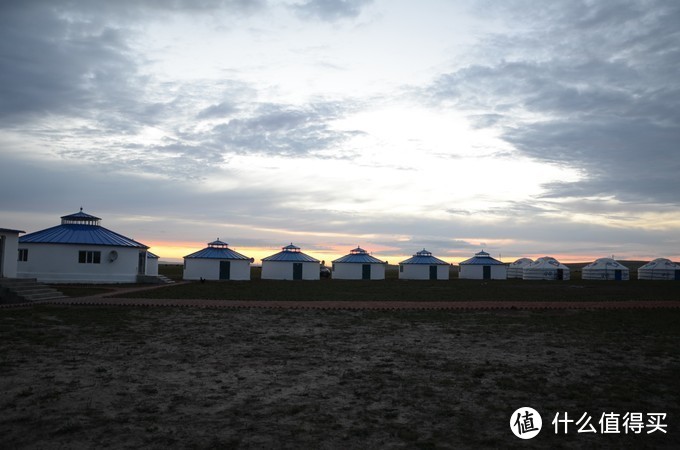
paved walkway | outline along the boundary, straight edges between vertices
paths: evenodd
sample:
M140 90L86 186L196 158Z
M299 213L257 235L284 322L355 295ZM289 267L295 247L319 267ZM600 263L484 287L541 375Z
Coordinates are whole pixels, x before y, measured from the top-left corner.
M187 299L161 299L115 298L111 296L164 287L164 285L117 289L113 292L91 296L32 302L28 303L0 305L0 308L31 307L35 305L92 306L166 307L223 308L263 308L286 309L358 310L512 310L516 309L529 310L600 309L652 309L667 308L676 309L680 308L680 301L575 301L571 302L539 301L438 301L426 302L402 301L266 301Z

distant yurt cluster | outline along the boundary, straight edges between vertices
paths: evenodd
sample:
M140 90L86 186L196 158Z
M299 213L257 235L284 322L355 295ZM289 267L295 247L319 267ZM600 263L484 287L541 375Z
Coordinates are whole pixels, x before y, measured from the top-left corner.
M57 283L115 283L156 282L165 278L158 275L159 257L150 251L148 246L101 226L101 218L85 213L81 208L78 212L62 216L59 225L20 236L24 231L8 228L0 228L0 278L34 278L40 282ZM330 271L319 260L302 252L300 247L290 243L279 252L262 259L261 278L267 280L320 280L322 270L338 280L384 280L388 263L374 256L368 251L358 246L345 255L333 261ZM521 279L526 280L571 280L570 268L549 255L536 259L520 258L510 264L499 261L483 250L459 264L459 278L477 280ZM239 253L222 240L218 239L208 243L206 247L184 257L183 276L184 280L250 280L251 265L255 259ZM422 249L411 257L398 263L398 278L405 280L448 280L451 264ZM630 269L612 258L600 258L582 268L581 279L586 280L630 280ZM680 280L680 266L667 258L658 258L637 269L637 277L641 280Z

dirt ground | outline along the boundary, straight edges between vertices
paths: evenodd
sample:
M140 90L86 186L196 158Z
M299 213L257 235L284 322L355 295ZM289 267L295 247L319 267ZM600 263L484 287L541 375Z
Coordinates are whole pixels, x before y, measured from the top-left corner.
M232 448L432 448L533 447L678 448L680 441L680 318L679 310L621 311L385 311L161 308L37 306L33 308L0 310L0 448ZM667 433L600 434L598 421L603 412L635 412L666 413ZM543 431L531 441L521 441L510 432L509 421L513 410L530 405L543 415ZM557 411L577 418L588 411L598 434L555 434L551 422Z

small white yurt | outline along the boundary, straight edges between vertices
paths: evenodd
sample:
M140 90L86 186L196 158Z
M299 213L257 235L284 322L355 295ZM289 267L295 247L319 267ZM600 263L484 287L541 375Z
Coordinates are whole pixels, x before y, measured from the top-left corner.
M474 255L475 256L459 263L460 269L459 278L464 279L482 279L486 280L495 279L507 279L507 265L498 260L494 259L490 254L482 250Z
M364 249L357 247L348 254L336 260L332 261L332 278L337 279L368 280L381 280L385 279L385 270L386 262L372 256Z
M254 260L229 248L227 243L218 239L207 244L207 247L184 257L184 263L183 280L250 280L250 264Z
M523 279L523 272L524 268L533 263L533 260L529 258L520 258L510 264L507 270L507 279Z
M570 269L566 266L562 264L554 258L547 256L538 259L524 268L523 273L523 280L570 280Z
M146 275L151 276L158 276L159 262L159 257L151 252L147 251L147 252Z
M262 279L285 280L320 280L320 261L302 252L300 248L292 244L283 247L281 252L262 259Z
M638 280L673 280L680 281L680 265L674 263L668 259L664 258L658 258L642 266L638 270Z
M15 278L17 275L17 261L22 259L23 254L18 251L19 234L24 233L24 231L4 228L0 228L0 278Z
M450 265L444 261L433 256L431 252L424 249L418 252L410 258L399 263L399 279L424 280L449 280L449 271Z
M618 262L611 258L600 258L589 264L582 269L582 280L629 280L629 269Z

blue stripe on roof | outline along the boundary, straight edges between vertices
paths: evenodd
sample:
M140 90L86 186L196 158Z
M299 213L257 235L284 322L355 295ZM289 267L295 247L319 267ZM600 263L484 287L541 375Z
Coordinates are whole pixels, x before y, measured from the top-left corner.
M220 259L243 260L250 260L250 258L243 255L235 251L228 248L223 248L209 247L183 257L186 259Z
M149 247L129 238L97 225L67 224L63 224L43 230L27 234L19 238L19 243L38 243L61 244L98 245L111 246L145 248Z
M318 260L304 253L297 251L282 251L278 253L264 258L263 257L262 261L277 261L300 262L314 262L318 263Z
M385 262L368 254L362 253L364 254L352 254L346 255L331 262L333 263L372 263L385 264Z

